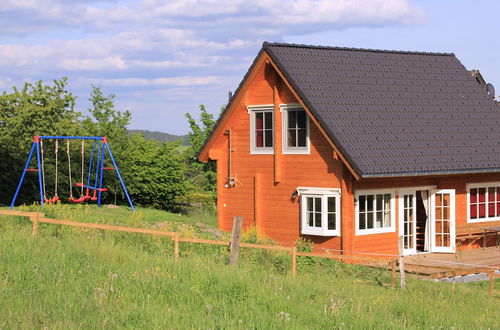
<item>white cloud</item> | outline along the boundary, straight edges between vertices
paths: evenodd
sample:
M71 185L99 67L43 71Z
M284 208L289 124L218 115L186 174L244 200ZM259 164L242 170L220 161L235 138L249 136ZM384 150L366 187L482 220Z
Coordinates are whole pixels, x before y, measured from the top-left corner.
M202 76L198 77L188 76L179 76L177 77L165 77L148 79L146 78L126 78L104 79L96 78L82 79L79 81L89 84L107 86L132 87L162 86L196 86L210 84L217 82L217 76Z
M47 81L64 76L69 77L70 86L77 88L82 93L88 93L89 84L105 86L120 98L120 91L128 97L135 96L139 98L136 102L148 102L145 90L160 90L165 100L179 99L182 93L182 102L196 102L195 109L203 97L212 100L222 96L221 103L225 103L227 90L234 90L264 40L281 41L283 35L295 35L346 28L412 24L422 20L423 12L405 0L150 0L0 0L0 68L4 78L0 80L0 89L28 77L34 80L42 79Z

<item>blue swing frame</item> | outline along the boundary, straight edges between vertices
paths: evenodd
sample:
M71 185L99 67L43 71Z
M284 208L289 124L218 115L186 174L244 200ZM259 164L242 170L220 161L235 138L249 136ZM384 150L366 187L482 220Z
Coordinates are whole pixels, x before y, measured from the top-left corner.
M101 206L101 198L103 181L105 158L105 153L107 152L116 172L129 205L134 212L135 209L119 170L109 146L107 137L95 137L73 136L35 136L34 141L30 150L22 175L9 208L12 210L27 172L34 171L38 172L38 176L40 196L40 202L43 208L45 203L43 189L42 175L41 171L40 142L45 139L78 140L93 140L89 166L87 184L81 183L84 188L91 190L97 191L97 198L98 206ZM92 170L92 159L94 152L94 146L98 144L97 153L96 173L94 185L92 187L90 180L90 174ZM37 164L37 169L28 169L32 158L35 151L36 152Z

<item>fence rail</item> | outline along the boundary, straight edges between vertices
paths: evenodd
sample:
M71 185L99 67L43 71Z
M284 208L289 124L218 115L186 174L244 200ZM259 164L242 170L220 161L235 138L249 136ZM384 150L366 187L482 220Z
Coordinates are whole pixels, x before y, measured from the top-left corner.
M19 216L28 217L32 225L32 236L37 236L40 223L55 224L65 226L123 232L146 234L153 235L166 236L172 239L174 247L174 260L179 260L180 249L179 242L187 243L204 244L224 246L230 247L231 241L181 237L179 232L173 232L120 226L92 223L46 218L44 213L4 210L0 210L0 215ZM375 263L372 266L391 269L391 286L395 288L396 282L398 258L384 258L388 262L381 265L381 259L372 257L353 255L307 252L297 251L297 247L290 247L275 245L265 245L241 242L238 247L280 251L285 251L292 257L291 273L295 276L297 272L297 257L301 256L306 257L323 258L341 261L363 261L369 263ZM491 295L495 295L495 279L500 276L489 268L489 286L488 291Z

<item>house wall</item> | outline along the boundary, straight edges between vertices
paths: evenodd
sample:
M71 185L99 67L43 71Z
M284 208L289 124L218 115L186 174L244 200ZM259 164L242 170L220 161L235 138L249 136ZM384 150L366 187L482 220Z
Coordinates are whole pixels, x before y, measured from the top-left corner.
M455 189L455 219L457 228L467 224L467 190L466 186L468 183L491 182L500 181L500 173L495 174L479 174L457 175L435 176L408 177L398 178L370 179L361 180L353 183L353 191L368 189L381 189L394 188L396 191L395 195L396 201L396 231L392 233L368 235L354 236L353 251L368 252L376 251L381 253L394 254L398 253L397 245L399 233L399 196L398 189L405 188L428 186L436 186L437 189ZM461 248L478 247L480 242L476 241L474 242L466 242ZM489 222L484 222L487 227Z
M298 103L298 101L272 68L262 58L241 90L223 122L219 135L213 137L214 141L209 151L209 158L217 161L218 189L218 216L219 228L230 231L234 216L242 216L244 228L255 226L266 235L283 244L292 245L300 235L300 217L299 198L291 199L292 194L299 186L308 187L341 188L341 237L304 236L314 242L316 248L324 248L365 253L377 253L391 255L398 255L399 220L398 189L408 187L435 186L439 189L455 189L456 197L455 206L457 227L467 223L467 183L500 181L500 174L453 175L356 180L348 169L339 158L314 122L310 120L310 155L283 155L281 149L281 114L278 105L285 103ZM390 233L363 235L355 236L355 204L354 195L357 190L394 188L396 201L396 230ZM247 110L248 105L268 105L275 104L274 118L275 130L275 154L250 154L250 116ZM224 134L228 129L231 133L231 176L235 181L235 187L227 187L229 149L229 136Z
M225 123L221 132L230 130L232 142L232 174L236 183L233 188L226 187L228 166L228 136L222 134L217 137L211 149L212 159L217 157L218 189L218 217L219 227L224 230L231 230L234 216L242 216L244 228L254 225L266 235L284 244L292 245L300 235L299 214L299 197L291 201L292 194L299 186L310 187L341 188L342 164L334 155L334 151L314 123L310 121L310 155L283 155L281 151L281 114L278 104L299 103L286 86L264 62L256 68L256 76L249 81L250 87L246 88ZM250 105L267 105L275 104L274 118L275 128L275 146L277 150L274 155L250 154L250 116L246 108ZM341 243L339 238L310 236L317 247L340 249Z

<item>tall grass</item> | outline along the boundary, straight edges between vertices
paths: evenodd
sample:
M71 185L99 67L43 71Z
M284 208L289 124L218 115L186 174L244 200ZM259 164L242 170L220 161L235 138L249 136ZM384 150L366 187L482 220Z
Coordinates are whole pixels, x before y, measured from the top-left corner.
M151 225L156 224L161 227L164 226L171 227L167 229L173 230L180 226L184 227L188 225L200 227L216 227L217 223L217 219L216 215L208 214L202 212L188 216L149 208L137 207L134 213L129 207L123 206L105 205L99 208L97 205L83 204L58 204L46 204L43 208L39 205L23 205L15 208L16 210L25 211L40 212L45 213L47 217L51 218L85 222L117 224L126 225L136 227L151 227Z
M389 272L332 262L321 266L308 264L299 269L298 277L292 277L288 272L288 256L267 251L243 250L238 269L227 266L227 250L223 247L209 247L184 243L181 247L181 259L176 264L172 259L171 243L169 239L136 234L106 232L54 226L43 227L37 237L31 238L28 222L19 218L1 217L0 225L0 328L48 328L52 329L85 328L109 328L292 329L310 329L419 328L474 329L499 328L499 300L488 296L484 285L456 285L452 291L452 284L438 283L409 278L407 290L393 289L382 284L388 282Z

